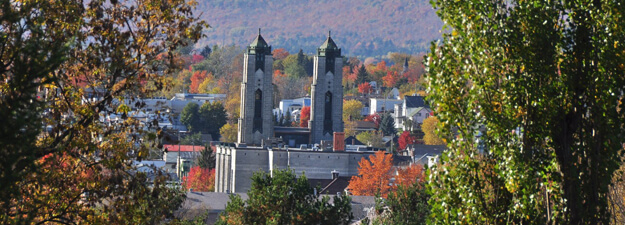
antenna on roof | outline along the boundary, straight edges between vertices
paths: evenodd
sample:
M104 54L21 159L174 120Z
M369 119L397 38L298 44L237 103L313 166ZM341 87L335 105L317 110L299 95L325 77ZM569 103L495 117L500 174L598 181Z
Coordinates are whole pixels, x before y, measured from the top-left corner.
M261 28L259 28L258 30L258 34L260 37L261 33Z
M329 30L328 33L328 37L331 37L331 30Z

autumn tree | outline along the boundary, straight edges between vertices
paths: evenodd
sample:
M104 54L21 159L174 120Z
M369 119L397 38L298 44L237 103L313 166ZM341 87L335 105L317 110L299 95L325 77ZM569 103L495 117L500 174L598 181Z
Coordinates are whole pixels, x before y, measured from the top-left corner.
M166 7L153 7L164 3L160 1L55 1L2 1L0 62L0 114L4 119L0 129L0 208L0 224L43 224L54 223L97 224L154 224L173 217L173 211L181 204L184 197L181 191L167 187L167 177L158 168L149 179L145 172L139 172L132 162L148 156L149 149L144 145L136 144L135 138L143 135L143 128L139 121L129 116L130 109L125 100L147 96L166 86L163 77L173 73L176 66L171 64L172 60L158 60L157 56L163 53L169 59L175 58L175 50L189 40L193 43L201 37L201 30L206 26L192 15L193 6L185 1L168 1ZM102 122L101 118L112 112L120 115L121 121L112 126Z
M372 89L372 87L370 83L368 82L364 82L358 85L358 92L364 95L369 94L371 93Z
M199 166L192 167L187 175L183 177L183 186L187 189L193 189L193 191L202 192L210 192L214 191L215 183L215 169L203 168Z
M386 87L391 88L395 87L397 83L399 80L399 76L397 72L389 71L386 76L382 77L383 85Z
M382 117L378 113L374 113L374 114L367 115L364 120L364 121L373 122L375 125L377 130L379 128L381 121Z
M625 119L623 107L625 47L622 42L625 38L625 8L620 1L462 1L437 0L432 2L448 29L439 45L433 45L427 61L429 100L437 113L443 135L458 138L448 142L448 149L431 175L430 187L432 191L433 219L436 224L469 223L493 224L502 222L518 224L608 224L610 219L607 198L611 180L621 161ZM481 154L478 145L482 142L488 154Z
M364 106L360 101L356 100L348 100L343 102L343 121L355 121L360 120L362 116L361 113L362 109Z
M227 123L220 128L220 141L224 142L233 143L237 141L238 129L238 125L236 124Z
M216 224L330 224L348 224L353 217L351 210L351 201L349 197L344 195L338 195L333 197L333 203L329 204L330 197L326 196L321 197L316 195L304 175L298 177L290 170L275 170L270 174L261 172L255 173L252 177L252 186L248 193L249 200L243 201L239 195L230 195L230 201L227 205L225 211L221 213Z
M194 71L192 76L191 77L191 83L189 88L189 92L192 93L200 93L198 90L199 87L202 82L207 78L208 78L208 75L206 71Z
M437 134L438 124L439 122L436 116L431 116L425 119L424 119L423 123L421 126L421 130L423 131L424 135L423 140L426 145L444 145L445 143L441 137Z
M386 151L377 151L375 154L371 155L368 159L363 157L359 163L358 176L353 176L350 181L348 188L352 194L364 196L375 196L377 195L386 197L391 189L390 179L392 178L392 168L393 162L392 155L384 153Z
M399 149L403 150L406 149L407 146L415 143L416 142L416 138L408 131L403 131L398 140L399 148Z
M302 127L308 127L308 122L310 118L310 106L305 106L301 109L300 114L300 121L299 126Z

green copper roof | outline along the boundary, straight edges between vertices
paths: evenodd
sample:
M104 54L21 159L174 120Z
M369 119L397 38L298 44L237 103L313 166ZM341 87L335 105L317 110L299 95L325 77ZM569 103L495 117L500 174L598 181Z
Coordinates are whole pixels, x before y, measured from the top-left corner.
M321 56L340 56L341 54L341 49L339 49L335 42L332 40L330 31L329 31L327 40L318 48L318 55Z
M326 41L318 48L323 49L331 49L338 50L338 47L332 39L330 35L331 34L329 30L329 32L328 37Z
M255 40L250 44L250 47L254 47L258 48L260 47L265 48L263 47L268 47L268 45L264 39L261 35L260 32L260 27L259 29L259 33Z
M264 53L268 55L269 54L271 54L271 46L269 46L260 33L261 29L259 27L259 33L255 40L248 46L248 54Z

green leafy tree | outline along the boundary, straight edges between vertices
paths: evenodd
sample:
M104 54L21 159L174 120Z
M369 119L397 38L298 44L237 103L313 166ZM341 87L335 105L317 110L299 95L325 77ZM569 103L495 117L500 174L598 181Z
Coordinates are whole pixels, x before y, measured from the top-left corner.
M433 45L427 60L427 73L429 100L434 107L440 122L443 136L457 137L448 142L448 149L441 159L441 164L432 170L430 185L433 222L445 224L461 223L486 224L510 223L517 224L608 224L610 219L607 201L607 193L611 179L621 160L625 115L623 108L625 88L625 46L622 42L625 38L625 8L620 1L499 1L481 0L467 1L437 0L432 2L449 31L443 34L442 45ZM478 144L484 144L484 155L479 152ZM477 134L482 134L478 143Z
M198 127L200 123L199 104L192 102L186 105L183 109L180 115L180 122L184 125L186 126L189 131L197 131Z
M385 147L382 139L383 135L379 132L375 131L365 131L367 132L362 132L356 135L356 139L365 144L369 146L379 148L383 148Z
M430 214L430 207L428 204L430 197L425 186L425 182L421 181L422 182L414 182L413 184L405 185L399 185L395 190L390 192L387 198L382 202L376 202L376 204L381 204L375 208L381 208L382 213L372 221L372 224L391 224L416 225L427 224L427 219Z
M348 224L353 217L351 210L351 199L347 196L337 196L333 197L333 204L329 203L330 197L326 196L320 197L314 195L314 190L310 186L304 174L298 178L291 170L275 170L272 175L265 173L255 173L252 178L252 186L248 193L249 199L244 201L237 195L231 195L230 200L225 210L220 216L216 224L336 224Z
M149 147L139 144L137 139L142 136L143 125L128 115L130 107L123 102L130 97L144 97L167 85L162 78L178 68L165 58L175 58L177 48L185 44L187 40L198 41L206 24L198 21L192 14L193 7L185 1L176 0L164 2L150 0L137 2L121 1L24 1L0 1L1 14L0 19L0 114L3 119L0 131L0 224L154 224L173 217L173 211L184 201L184 194L178 190L167 187L167 177L157 169L152 178L139 171L131 162L149 156ZM120 123L106 123L106 112L115 112L122 116Z
M202 133L211 134L213 138L217 140L220 136L220 128L224 126L227 122L227 115L224 107L221 102L215 101L212 103L206 102L201 106L199 110L200 120L200 126L198 130L202 132Z

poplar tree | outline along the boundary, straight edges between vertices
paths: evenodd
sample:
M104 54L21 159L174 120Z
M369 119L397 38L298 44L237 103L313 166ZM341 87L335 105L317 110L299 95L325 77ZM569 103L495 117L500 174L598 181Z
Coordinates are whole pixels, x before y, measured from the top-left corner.
M615 171L620 165L623 146L625 113L623 107L625 88L625 44L625 8L622 1L554 1L436 0L431 2L445 24L443 38L440 44L433 44L426 60L429 100L434 107L441 124L440 134L445 137L453 137L448 143L448 149L441 158L441 163L431 171L429 186L431 190L432 219L433 223L450 224L458 223L469 224L608 224L610 216L608 209L608 188ZM483 152L477 149L479 145L484 145Z

